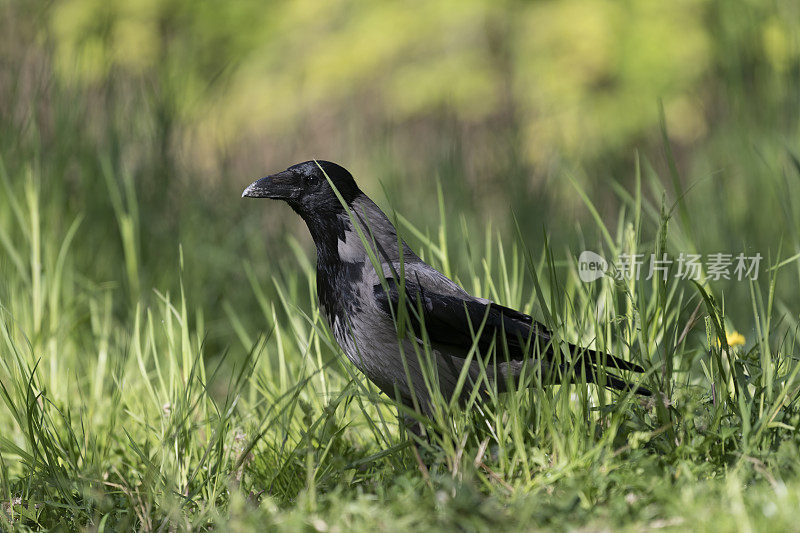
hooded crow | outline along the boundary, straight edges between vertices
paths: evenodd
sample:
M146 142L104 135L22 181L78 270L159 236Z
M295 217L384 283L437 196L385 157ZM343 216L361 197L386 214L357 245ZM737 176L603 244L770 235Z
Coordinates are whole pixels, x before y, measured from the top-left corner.
M317 290L320 308L335 338L348 359L382 391L409 406L418 405L423 414L431 414L431 401L420 357L432 358L438 388L448 402L458 390L460 401L469 397L477 385L479 397L491 385L501 392L522 383L556 383L565 373L614 390L630 390L649 396L649 390L631 385L610 371L598 372L599 367L644 373L643 367L613 356L563 343L570 350L570 364L546 327L528 315L471 294L419 258L400 238L386 214L360 190L349 171L329 161L313 160L291 166L287 170L257 180L244 190L242 197L282 199L305 221L317 249ZM537 372L541 380L521 380L529 372ZM457 385L463 372L467 384Z

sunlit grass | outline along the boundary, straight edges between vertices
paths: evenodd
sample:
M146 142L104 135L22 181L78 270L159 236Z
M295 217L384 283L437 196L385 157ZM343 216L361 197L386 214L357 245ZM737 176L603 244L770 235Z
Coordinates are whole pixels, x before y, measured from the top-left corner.
M0 338L0 459L2 519L6 526L117 529L203 528L215 525L259 529L269 522L292 530L295 526L403 529L458 526L471 529L628 525L635 527L695 524L711 530L721 517L730 528L791 523L791 508L800 496L796 475L799 365L795 355L797 322L774 310L778 271L790 264L778 256L764 283L749 284L755 337L742 345L725 317L724 300L708 284L602 279L590 285L579 280L574 261L545 241L540 250L530 250L521 239L503 239L490 226L477 239L458 218L445 216L443 192L439 190L440 225L429 231L396 214L401 232L429 262L473 292L536 315L562 339L603 349L647 367L641 383L657 393L651 398L611 393L577 378L577 385L523 388L462 407L440 399L431 420L421 418L429 438L414 442L397 425L398 406L382 395L341 356L315 304L313 263L299 245L288 241L295 258L263 277L252 266L264 257L240 258L241 279L253 300L226 299L220 311L191 307L182 272L206 266L186 263L176 241L175 281L140 296L145 261L139 256L136 196L126 178L106 167L119 251L105 260L117 262L126 287L84 277L77 255L92 253L83 240L86 217L61 220L65 212L43 197L43 177L34 170L18 176L3 170ZM675 252L686 240L672 241L668 210L648 204L638 175L614 229L597 217L594 229L609 256L640 251ZM209 354L206 341L206 317L224 315L225 351ZM467 242L466 263L455 262L451 253ZM589 211L598 212L584 194Z
M0 10L0 322L0 519L3 529L292 531L718 530L796 530L800 492L800 359L798 355L800 264L799 60L795 3L713 0L680 5L634 2L633 8L590 2L431 3L415 11L399 3L331 4L326 18L310 3L239 4L204 8L182 2L114 4L92 1L4 3ZM239 191L258 174L319 155L347 165L422 258L475 294L534 315L562 340L600 349L643 365L645 375L625 375L655 392L649 399L588 384L572 367L573 385L541 387L533 371L527 387L462 406L438 397L430 420L384 396L342 356L316 306L314 257L301 224L285 206L240 202ZM609 259L625 254L761 252L765 259L758 281L580 280L575 260L582 250L594 250ZM427 437L415 440L396 421L399 413L420 419ZM425 386L435 389L436 374L428 369Z

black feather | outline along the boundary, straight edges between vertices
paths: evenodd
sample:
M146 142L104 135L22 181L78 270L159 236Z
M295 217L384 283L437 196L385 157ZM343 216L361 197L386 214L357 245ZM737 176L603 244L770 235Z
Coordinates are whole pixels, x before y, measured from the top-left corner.
M378 307L385 313L396 317L402 300L405 305L415 335L421 339L423 328L431 343L443 346L460 347L455 353L466 353L475 343L482 353L487 353L493 345L503 345L502 351L509 360L522 361L536 355L537 342L540 356L553 363L555 358L552 334L545 326L533 320L531 316L493 302L488 303L441 294L421 287L413 281L406 280L402 299L400 287L394 278L387 278L387 288L380 284L373 285L373 293ZM597 383L600 379L598 367L643 373L644 369L638 365L614 356L568 344L568 348L572 354L577 376L583 371L588 382ZM631 387L621 378L606 372L606 385L615 390L624 390ZM651 395L649 390L639 387L636 392L645 395ZM562 363L561 367L564 371L568 365Z

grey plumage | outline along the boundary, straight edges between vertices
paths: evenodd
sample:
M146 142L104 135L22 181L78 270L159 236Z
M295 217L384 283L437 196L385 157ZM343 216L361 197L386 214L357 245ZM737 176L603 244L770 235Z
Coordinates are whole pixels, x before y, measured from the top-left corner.
M485 374L492 383L480 383L482 365L472 356L461 398L466 398L477 385L481 393L489 385L503 391L508 384L517 385L525 371L538 372L545 381L556 382L569 365L560 363L549 331L527 315L472 295L419 258L398 236L392 223L375 203L360 191L349 172L338 165L324 161L308 161L254 182L244 191L243 196L284 200L304 219L317 248L317 288L321 309L339 345L350 361L385 393L409 405L416 399L423 412L429 413L431 404L418 354L432 356L439 388L446 399L452 397L469 352L476 345L480 354L498 354L487 363ZM642 367L612 356L569 345L576 375L583 374L588 382L601 381L608 388L622 390L631 388L623 379L610 372L598 373L598 364L614 369L642 372ZM405 334L398 340L397 325L400 314L404 316ZM637 387L636 393L650 394L645 388Z

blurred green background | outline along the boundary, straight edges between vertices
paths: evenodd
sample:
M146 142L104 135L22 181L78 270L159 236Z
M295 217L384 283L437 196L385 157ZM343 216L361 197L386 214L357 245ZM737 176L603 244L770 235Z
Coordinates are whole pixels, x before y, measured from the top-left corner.
M799 0L548 0L376 1L0 0L0 430L0 521L6 528L221 529L263 531L266 523L324 531L317 517L352 530L459 528L466 531L546 528L750 530L796 529L800 422L796 384L800 286L800 6ZM665 394L663 404L609 398L603 390L557 388L506 394L494 414L454 412L439 443L427 448L437 461L428 473L395 431L393 407L363 388L315 321L312 244L302 221L281 203L240 199L241 190L253 180L313 157L345 165L379 205L412 221L407 240L429 260L475 293L547 318L562 338L605 346L648 367L647 386ZM698 287L684 281L582 284L574 262L582 250L613 250L645 252L763 254L763 266L784 262L780 270L762 270L757 284L721 280L705 286L724 310L703 304ZM531 276L538 271L543 297L534 299ZM715 337L742 344L720 349ZM520 247L514 219L533 260Z
M5 1L0 2L0 150L4 174L13 181L27 175L43 193L43 224L56 237L80 214L78 271L85 274L86 290L113 290L131 306L153 291L177 288L180 244L184 255L184 281L193 306L205 310L210 344L221 350L230 342L224 307L256 308L243 264L250 261L258 279L266 280L297 264L286 236L311 249L303 224L282 205L241 201L238 193L254 179L311 158L331 159L350 169L366 192L424 228L438 226L437 182L442 184L447 221L483 233L489 225L508 241L514 240L512 212L535 250L548 234L558 254L602 247L597 227L576 190L584 189L608 226L615 226L624 192L632 189L639 156L649 198L657 211L665 194L667 208L686 190L684 206L669 228L698 252L759 252L772 261L800 250L800 6L795 0L435 1L378 2L110 0ZM748 286L740 283L725 293L732 318L750 316ZM782 303L796 300L799 292L779 294ZM8 228L12 214L6 209L0 219ZM452 246L467 254L463 241Z

